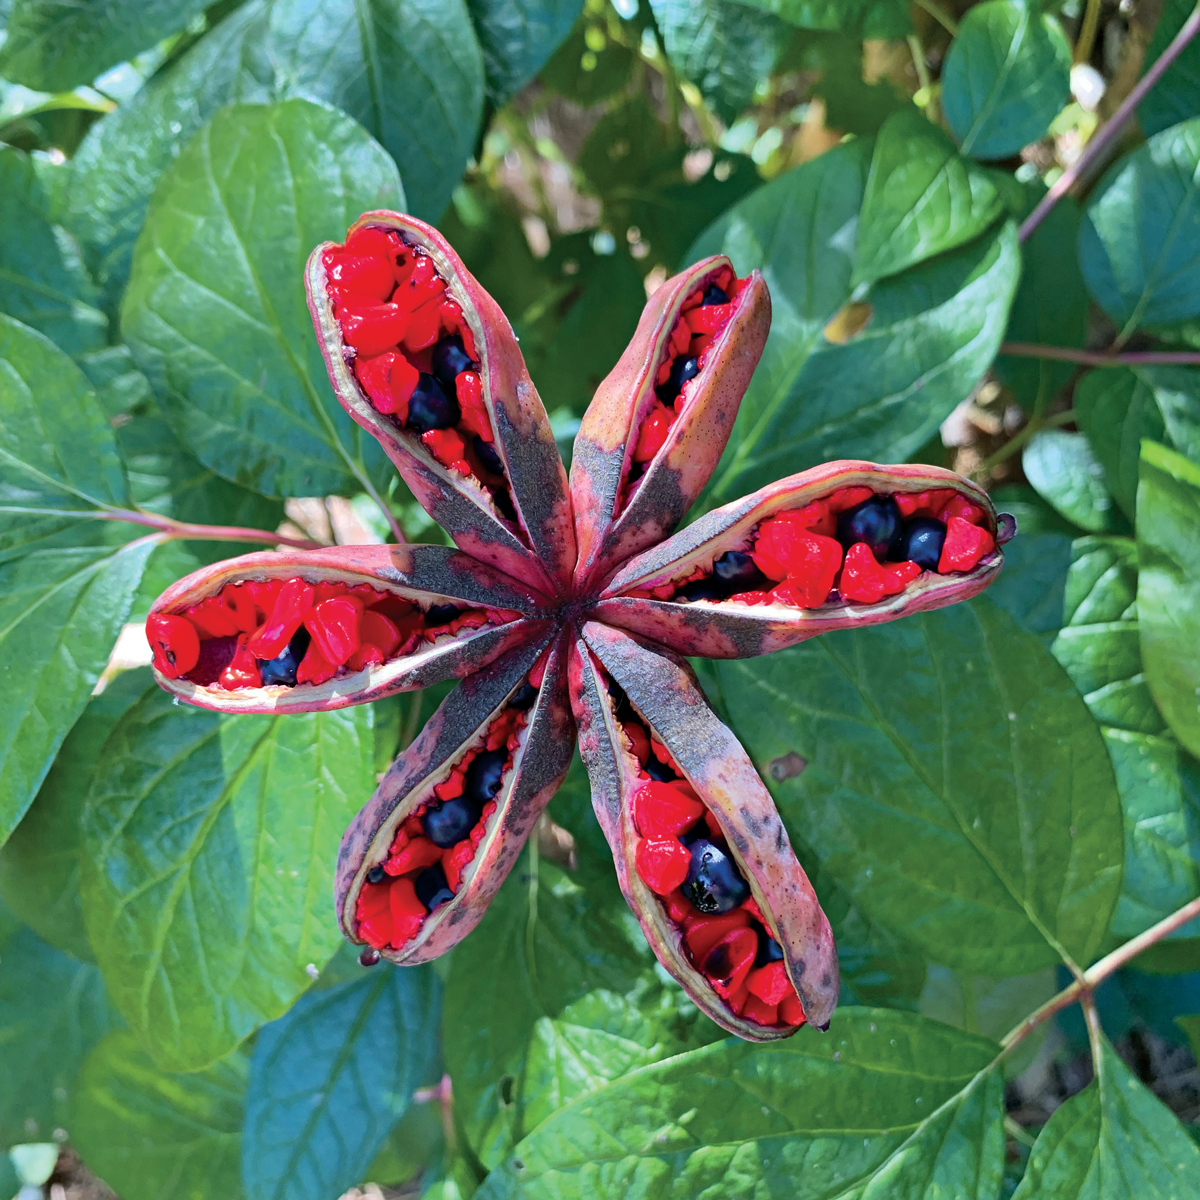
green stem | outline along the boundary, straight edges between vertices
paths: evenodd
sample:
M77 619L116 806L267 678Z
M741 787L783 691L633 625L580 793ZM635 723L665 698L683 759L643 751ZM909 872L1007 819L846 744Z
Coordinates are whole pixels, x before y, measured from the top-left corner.
M1077 41L1074 49L1073 62L1077 64L1088 62L1091 56L1099 21L1101 6L1101 0L1087 0L1087 5Z
M1200 365L1200 352L1190 351L1155 351L1116 353L1111 351L1095 352L1063 347L1016 342L1006 342L1001 345L999 353L1016 357L1028 357L1061 361L1101 368L1126 366L1175 365Z
M957 20L936 0L915 0L916 5L923 10L946 29L953 36L957 36L959 26Z

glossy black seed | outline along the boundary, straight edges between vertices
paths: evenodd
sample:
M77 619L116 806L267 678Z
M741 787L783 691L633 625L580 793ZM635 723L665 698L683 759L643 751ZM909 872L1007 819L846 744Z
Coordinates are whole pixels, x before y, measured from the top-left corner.
M904 523L900 537L891 555L899 561L914 561L925 570L936 571L946 534L946 526L939 520L928 517L916 517Z
M463 612L461 608L451 604L444 604L440 605L431 605L425 615L426 625L430 627L443 625L451 622Z
M537 697L539 689L526 681L517 691L510 700L508 704L509 708L525 711L531 708Z
M651 752L644 768L651 779L662 782L669 782L680 777L668 765L663 763Z
M740 551L728 551L714 561L714 577L725 585L729 594L736 594L757 590L769 590L771 585L756 565L750 555Z
M421 817L422 827L427 837L437 846L444 848L452 846L467 836L478 821L480 814L478 807L463 795L430 807Z
M877 559L883 559L900 536L902 523L900 511L893 497L877 495L840 514L837 521L837 538L846 549L859 542L866 542Z
M656 389L656 394L665 403L670 403L678 396L684 383L695 377L699 372L698 358L679 356L673 363L667 381Z
M442 338L435 346L432 353L432 372L435 378L448 388L453 388L454 381L461 372L472 368L475 364L465 351L460 336Z
M360 954L359 959L360 964L364 967L370 967L376 965L380 960L380 954L377 949L368 946L363 949Z
M449 887L445 873L441 863L435 863L427 868L417 876L414 887L417 897L428 911L432 912L437 906L453 898L454 893Z
M486 750L477 755L468 768L464 781L464 794L471 802L480 807L487 801L493 798L500 789L505 764L508 758L508 751L503 748L493 750Z
M422 433L437 429L451 428L458 423L461 413L457 400L453 395L448 395L439 381L429 374L422 372L419 376L417 387L410 398L406 427Z
M494 447L479 435L474 436L474 447L483 466L486 470L493 474L502 476L504 474L502 462Z
M697 600L723 600L730 594L727 586L714 576L710 576L691 581L680 588L673 594L672 599L679 602L689 602Z
M749 897L751 890L729 856L705 839L697 839L690 847L691 860L687 876L682 888L683 895L702 913L714 914L727 912L737 907Z
M760 967L774 961L781 961L783 957L782 946L767 933L765 929L758 928L758 947L755 960L755 967Z
M369 870L366 876L366 882L373 884L379 884L383 882L386 877L386 873L382 865L376 865Z
M295 685L298 668L311 642L311 636L305 626L300 626L283 651L276 658L266 661L258 660L261 679L264 686L272 684Z
M724 290L714 283L708 285L705 291L701 302L701 306L719 305L728 303L728 295Z

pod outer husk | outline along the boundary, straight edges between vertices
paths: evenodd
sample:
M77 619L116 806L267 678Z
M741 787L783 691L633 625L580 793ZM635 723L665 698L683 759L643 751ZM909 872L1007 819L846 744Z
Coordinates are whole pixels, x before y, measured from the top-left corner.
M779 603L752 606L736 600L679 603L621 594L681 579L697 567L707 567L726 550L744 548L751 530L764 519L786 509L799 508L842 487L863 485L892 494L950 487L987 511L989 532L998 533L996 510L986 493L971 481L946 469L920 464L880 465L858 460L838 460L785 478L703 516L667 540L624 564L608 584L592 612L596 618L659 642L682 654L718 658L750 657L785 648L822 633L880 623L957 603L984 591L1004 566L1000 544L969 573L940 575L926 571L900 593L873 604L839 602L805 610Z
M458 302L480 353L483 396L492 418L497 451L505 465L521 528L516 529L499 515L490 496L482 488L437 462L415 435L403 432L391 419L377 412L359 386L346 358L344 342L328 298L323 254L333 243L321 243L310 256L305 275L309 306L334 392L349 415L379 441L416 498L462 549L514 576L534 581L550 595L569 583L576 556L574 524L566 474L544 407L530 378L510 323L492 297L474 278L455 251L435 228L408 215L376 210L360 216L349 232L368 225L392 229L429 252L450 296Z
M639 422L655 403L656 373L685 298L732 264L722 255L703 260L659 286L646 305L634 337L612 371L600 385L583 418L574 446L570 478L580 554L575 577L585 587L601 579L622 561L674 531L706 484L724 449L744 393L765 345L771 318L771 302L765 282L756 270L738 298L728 325L708 351L703 369L689 387L689 400L624 508L618 512L623 482L629 470Z
M637 778L637 761L627 749L597 663L624 689L634 707L669 750L687 779L719 821L754 896L784 952L786 969L801 998L807 1021L825 1028L838 1001L839 975L832 931L808 879L792 851L788 836L770 795L738 741L710 710L684 664L659 654L617 630L588 621L571 649L571 687L582 755L590 776L594 810L612 849L620 887L657 957L703 1012L728 1031L750 1041L767 1041L789 1036L795 1029L766 1027L736 1016L690 963L679 930L668 917L660 901L636 873L634 855L637 838L630 797Z
M184 702L211 710L235 713L287 713L329 710L367 702L469 674L525 641L544 635L552 623L541 594L457 549L436 545L354 545L301 551L251 553L204 567L169 586L154 603L150 612L179 613L232 583L300 576L311 582L365 583L428 604L454 603L469 607L513 610L526 615L505 624L485 627L431 644L416 652L319 685L279 686L231 690L198 686L184 678L170 679L155 670L157 684Z
M380 955L405 966L428 961L450 949L476 926L517 859L537 820L566 775L574 747L574 727L567 691L567 646L563 636L530 641L463 681L438 708L415 741L396 759L376 790L348 828L340 846L335 878L335 900L340 924L348 940L360 944L354 909L368 869L385 859L398 826L428 797L526 678L544 651L549 650L543 681L513 763L496 798L499 803L471 864L464 870L462 887L453 899L435 909L424 922L416 938L400 949L385 948Z

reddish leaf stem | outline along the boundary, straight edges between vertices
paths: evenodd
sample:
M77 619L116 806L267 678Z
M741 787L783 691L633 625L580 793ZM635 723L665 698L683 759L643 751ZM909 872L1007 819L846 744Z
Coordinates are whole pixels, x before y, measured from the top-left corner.
M173 539L212 540L260 542L272 545L284 545L303 550L320 548L321 544L313 541L288 537L272 531L243 527L211 525L182 522L166 516L120 509L99 510L91 515L97 519L122 521L150 527Z
M999 353L1019 357L1051 359L1094 367L1142 366L1157 365L1200 365L1200 352L1186 351L1155 351L1120 353L1087 351L1077 349L1019 342L1006 342L1001 345Z
M1023 243L1030 237L1063 195L1104 155L1120 134L1139 103L1178 57L1200 29L1200 4L1198 4L1166 49L1132 90L1113 115L1093 137L1075 163L1067 168L1021 225L1019 231L1019 240Z

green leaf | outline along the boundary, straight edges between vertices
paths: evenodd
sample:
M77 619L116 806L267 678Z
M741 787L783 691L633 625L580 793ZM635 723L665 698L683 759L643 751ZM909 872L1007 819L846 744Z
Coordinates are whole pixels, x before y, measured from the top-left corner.
M1061 1105L1041 1132L1031 1154L1024 1178L1012 1200L1056 1200L1060 1197L1102 1197L1106 1200L1193 1200L1200 1195L1200 1148L1192 1141L1172 1113L1130 1072L1105 1039L1100 1040L1097 1077L1086 1089Z
M239 1051L195 1074L169 1074L156 1067L131 1033L111 1034L95 1048L84 1066L74 1112L71 1140L90 1167L121 1194L122 1200L184 1200L240 1200L239 1156L248 1063Z
M205 8L204 0L124 0L122 4L80 3L76 0L13 0L7 23L7 39L0 51L0 72L5 78L37 90L59 93L89 83L107 70L180 29Z
M106 741L84 812L84 904L89 936L115 1003L163 1069L197 1069L224 1055L260 1025L280 1015L309 984L308 965L322 966L340 943L330 906L334 857L341 831L374 788L370 706L290 717L225 716L174 704L165 693L150 693L124 716Z
M46 199L30 158L16 149L0 147L0 285L0 305L5 313L44 333L71 355L105 345L107 319L95 306L97 294L83 267L78 248L66 232L52 225L46 215Z
M1083 274L1091 295L1120 328L1122 339L1138 328L1179 322L1200 315L1200 130L1199 117L1173 127L1150 138L1146 144L1114 164L1091 194L1080 234L1079 249Z
M242 1176L248 1200L325 1200L364 1180L366 1169L408 1106L414 1089L424 1080L435 1048L439 1015L439 985L431 967L401 970L386 964L370 974L303 997L285 1016L265 1027L256 1041L247 1096L242 1158Z
M994 976L1027 973L1056 962L1061 954L1085 963L1098 951L1121 886L1121 815L1115 782L1096 726L1072 684L1034 636L985 599L885 626L828 635L758 662L718 662L721 690L735 730L760 767L791 751L809 764L798 777L777 783L763 770L785 820L872 920L904 937L934 962Z
M1140 623L1142 657L1151 692L1173 733L1193 755L1200 755L1200 466L1149 440L1142 445L1137 524L1139 567L1137 603Z
M986 174L958 155L950 139L911 105L888 117L876 138L862 202L851 286L873 283L972 240L994 223L1004 212L1002 200Z
M906 5L897 0L744 0L749 6L765 10L800 28L815 30L835 30L865 38L898 39L911 32L912 27Z
M1144 133L1149 136L1196 115L1197 107L1196 98L1200 91L1200 43L1192 40L1151 89L1138 106L1138 120ZM1143 73L1151 68L1174 38L1194 9L1194 0L1166 0L1143 60Z
M1042 136L1070 98L1071 50L1056 18L1042 12L1039 4L1027 0L986 0L964 14L943 66L941 99L946 119L964 154L987 160L1007 158Z
M345 229L364 209L405 207L395 168L382 149L342 113L307 101L292 100L269 106L238 106L222 111L191 141L159 185L137 250L121 316L124 334L162 400L181 440L201 462L236 483L270 495L354 494L365 456L382 478L385 461L374 440L361 432L333 400L305 301L302 270L311 248L324 239L344 237Z
M1038 635L1048 643L1061 627L1064 589L1071 560L1072 538L1069 534L1053 531L1027 532L1018 515L1019 536L1005 547L1005 564L1002 573L988 589L991 600L1010 613L1024 629ZM1006 511L1014 506L996 501L998 507Z
M691 259L721 250L729 254L741 275L760 266L772 292L772 331L708 496L711 504L721 503L787 474L833 458L856 456L881 460L902 461L928 441L958 402L965 398L996 355L1016 281L1019 257L1012 225L882 282L872 289L867 326L844 342L830 342L822 331L850 298L855 226L867 174L863 143L852 141L784 175L750 195L707 232L690 252Z
M0 1146L51 1138L57 1128L75 1132L69 1119L69 1107L83 1060L93 1046L121 1021L107 998L98 968L81 962L44 943L29 928L21 927L0 942Z
M496 108L502 107L539 71L570 32L582 9L582 0L467 0L467 5L482 51L488 98Z
M120 717L154 684L147 668L119 673L99 695L93 696L64 741L30 809L0 851L0 898L45 941L83 961L94 960L86 932L80 890L82 832L80 823L84 800L104 742Z
M976 1200L996 1195L1004 1165L1002 1082L985 1068L997 1052L993 1043L912 1015L883 1010L847 1009L839 1011L827 1036L805 1029L785 1042L764 1046L728 1039L640 1070L560 1109L525 1139L477 1193L479 1199L617 1200L629 1196L718 1196L739 1200L760 1196L872 1198L953 1196Z
M1105 485L1103 467L1097 460L1088 441L1083 435L1059 430L1044 430L1035 435L1024 449L1022 459L1026 477L1039 494L1070 522L1089 532L1103 532L1113 529L1116 523L1112 499Z

